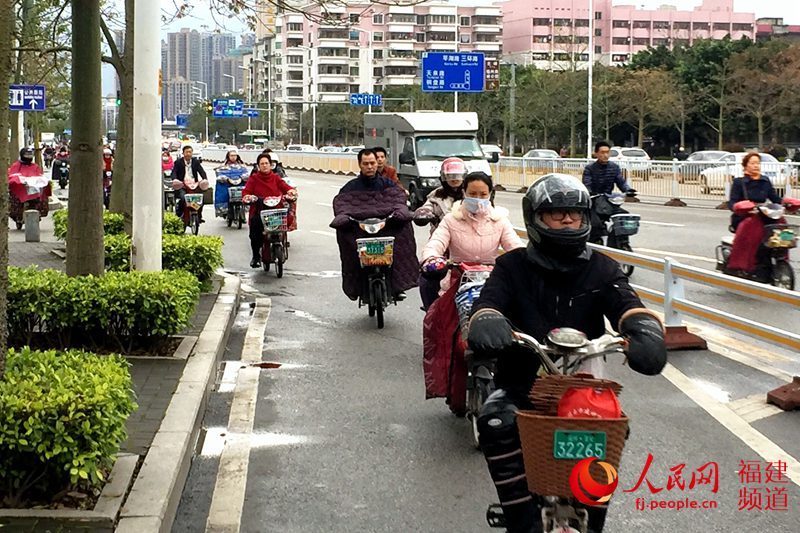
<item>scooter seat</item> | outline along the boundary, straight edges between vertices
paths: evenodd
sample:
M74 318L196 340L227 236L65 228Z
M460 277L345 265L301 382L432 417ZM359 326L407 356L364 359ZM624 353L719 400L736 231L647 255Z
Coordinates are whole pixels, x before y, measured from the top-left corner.
M733 235L729 235L727 236L723 236L721 240L722 244L730 246L733 246L735 236Z

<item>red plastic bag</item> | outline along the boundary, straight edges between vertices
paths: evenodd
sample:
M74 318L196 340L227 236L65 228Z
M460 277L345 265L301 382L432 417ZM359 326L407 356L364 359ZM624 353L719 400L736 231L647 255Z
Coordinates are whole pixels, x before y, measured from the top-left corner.
M606 388L576 387L571 387L564 392L557 406L557 415L560 417L616 419L621 417L621 407L617 397L613 390Z

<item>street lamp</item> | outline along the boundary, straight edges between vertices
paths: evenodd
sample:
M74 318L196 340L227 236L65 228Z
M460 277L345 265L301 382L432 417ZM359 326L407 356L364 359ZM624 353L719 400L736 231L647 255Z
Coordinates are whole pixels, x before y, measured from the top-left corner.
M369 94L372 94L374 90L372 71L372 62L373 50L372 46L373 40L373 32L356 26L350 26L349 29L354 30L358 32L367 34L368 41L367 62L366 75L367 73L367 85L366 89ZM371 105L368 108L368 112L372 112Z
M313 78L313 61L311 56L312 48L302 45L297 45L296 48L308 51L309 61L308 59L309 67L309 91L308 91L311 102L312 114L312 145L316 147L316 97L312 98L312 93L311 86ZM301 128L301 143L302 141L302 113L303 105L301 104L300 124Z
M592 156L593 105L593 74L594 52L594 23L593 0L588 0L589 20L589 43L588 66L587 108L587 158L591 158Z
M260 62L266 64L267 68L267 94L268 116L268 137L272 140L272 101L271 78L271 69L272 65L270 61L263 60L263 59L254 58L252 62Z
M249 110L252 106L252 84L253 86L252 62L251 65L247 67L241 65L237 65L239 69L249 71L248 96L248 100L246 108L248 109L247 114L248 131L252 130L251 129L251 119Z
M208 101L208 84L204 82L200 81L194 81L193 83L203 86L204 101ZM208 115L209 114L205 113L205 142L209 142L208 133Z
M224 77L231 78L232 82L232 93L236 93L236 78L232 75L223 73L222 76Z

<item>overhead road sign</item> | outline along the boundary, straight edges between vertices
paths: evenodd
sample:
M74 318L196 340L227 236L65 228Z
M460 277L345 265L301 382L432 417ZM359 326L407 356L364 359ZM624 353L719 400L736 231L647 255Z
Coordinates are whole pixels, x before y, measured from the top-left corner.
M373 106L378 107L382 106L383 99L381 94L358 93L350 94L350 104L356 106Z
M485 58L482 52L423 52L422 57L422 91L427 92L483 92L485 77Z
M214 99L213 104L213 116L219 118L240 118L246 116L244 112L244 100L240 99Z
M10 111L36 111L40 112L46 110L46 90L44 85L29 85L15 84L9 86L9 107Z

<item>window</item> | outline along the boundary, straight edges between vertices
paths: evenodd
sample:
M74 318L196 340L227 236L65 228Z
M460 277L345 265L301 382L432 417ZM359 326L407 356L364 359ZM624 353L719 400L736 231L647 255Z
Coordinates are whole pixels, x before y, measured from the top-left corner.
M533 25L536 26L550 26L551 22L550 19L546 18L534 18L533 21Z
M345 75L346 71L346 67L342 65L319 65L318 70L319 74L330 75Z
M668 46L670 40L667 38L653 38L652 45L655 46Z
M460 17L460 26L471 26L470 17L468 16L464 16Z
M695 30L703 30L707 31L711 28L709 23L701 22L695 22L693 23L692 24L692 29Z
M568 44L572 42L572 36L566 35L556 35L554 39L555 44L556 43L563 44Z
M653 29L665 30L669 30L671 24L667 21L654 21L653 24Z
M630 40L626 37L613 37L612 40L612 44L617 45L625 45L629 44Z
M401 158L404 160L414 160L414 147L413 138L409 137L406 137L404 143L403 152L402 150Z
M418 15L416 16L417 20L416 24L419 25L425 25L427 22L427 16L425 15Z
M388 33L388 41L396 41L398 40L403 41L410 41L414 39L414 33L392 32Z
M634 21L633 24L633 28L636 29L649 29L651 25L650 26L650 21Z
M630 22L625 20L614 20L612 23L612 27L615 28L629 28L630 26Z
M416 24L416 16L412 14L390 14L388 18L388 23L395 23Z
M602 35L602 29L598 28L597 27L594 31L594 35L597 37L603 36Z
M548 54L546 53L533 53L531 54L532 60L541 61L545 61L549 59Z
M499 34L495 34L477 33L474 42L499 42L500 38Z
M383 86L378 84L379 85L374 85L374 90L373 88L374 94L379 94L383 92ZM351 91L354 92L358 92L357 88L356 91ZM387 150L389 148L388 144L387 146Z
M595 20L601 20L602 18L602 12L598 11L596 11L594 15Z
M589 53L577 53L573 55L573 59L576 61L588 61L589 57Z
M454 42L456 39L456 34L453 32L427 32L427 42Z
M383 14L374 14L373 17L373 24L380 25L384 24Z
M689 30L690 28L690 23L688 22L674 22L673 25L674 30Z
M557 18L553 20L553 22L554 26L565 27L571 27L572 23L571 19L565 18Z
M636 46L649 46L651 41L647 38L634 38L632 43Z
M349 15L349 19L350 23L356 24L359 23L360 19L360 15L356 13L352 13L350 14Z
M349 57L352 59L358 59L360 56L360 49L358 48L351 48L349 51Z
M425 33L416 33L415 36L416 42L423 43L425 42Z
M536 43L549 43L551 39L551 36L547 35L540 35L536 36L537 35L533 36L533 42Z
M381 67L374 67L373 70L373 76L376 77L383 77L383 68Z
M349 57L349 50L345 48L318 48L317 53L319 57Z
M393 76L397 75L410 76L416 76L418 68L417 66L387 66L383 69L386 76Z
M713 29L716 31L729 31L730 27L730 23L721 23L717 22L713 24Z
M500 17L491 16L487 16L476 16L472 17L472 21L473 25L500 25Z
M319 93L321 92L345 93L349 91L349 85L343 84L333 84L321 83L317 85Z
M555 53L553 57L554 57L555 60L560 61L568 61L571 59L571 55L568 53Z
M613 54L612 57L612 61L615 62L624 62L628 60L628 54Z
M587 19L576 19L574 22L574 26L577 27L589 27L589 20Z
M288 23L287 26L287 30L291 32L300 32L303 30L302 25L302 23Z
M601 54L602 52L602 46L595 46L595 54Z
M383 50L373 50L373 58L376 59L383 59Z
M349 67L349 75L352 76L358 76L360 72L360 70L358 66L353 66Z
M469 44L471 40L469 34L460 34L459 39L461 44ZM481 35L477 36L480 37L480 36Z
M303 56L299 55L289 55L287 56L286 56L288 65L289 64L302 64L303 62Z
M359 85L355 84L351 84L353 85L349 85L349 93L353 94L354 93L358 93L360 88Z
M454 25L456 22L456 15L428 15L428 21L427 19L428 24L449 24Z
M415 56L413 50L402 50L388 49L388 57L390 58L409 59L413 59Z
M323 39L345 39L352 38L349 34L347 29L332 29L324 28L319 30L318 38Z
M301 87L291 87L287 88L287 96L292 97L302 97L303 95L303 88Z
M373 32L372 37L373 42L383 42L383 32Z
M286 43L288 48L292 48L303 45L303 39L301 38L296 38L294 39L287 39L287 43Z
M752 32L753 28L754 27L750 24L744 23L734 23L732 29L735 31L741 31Z

